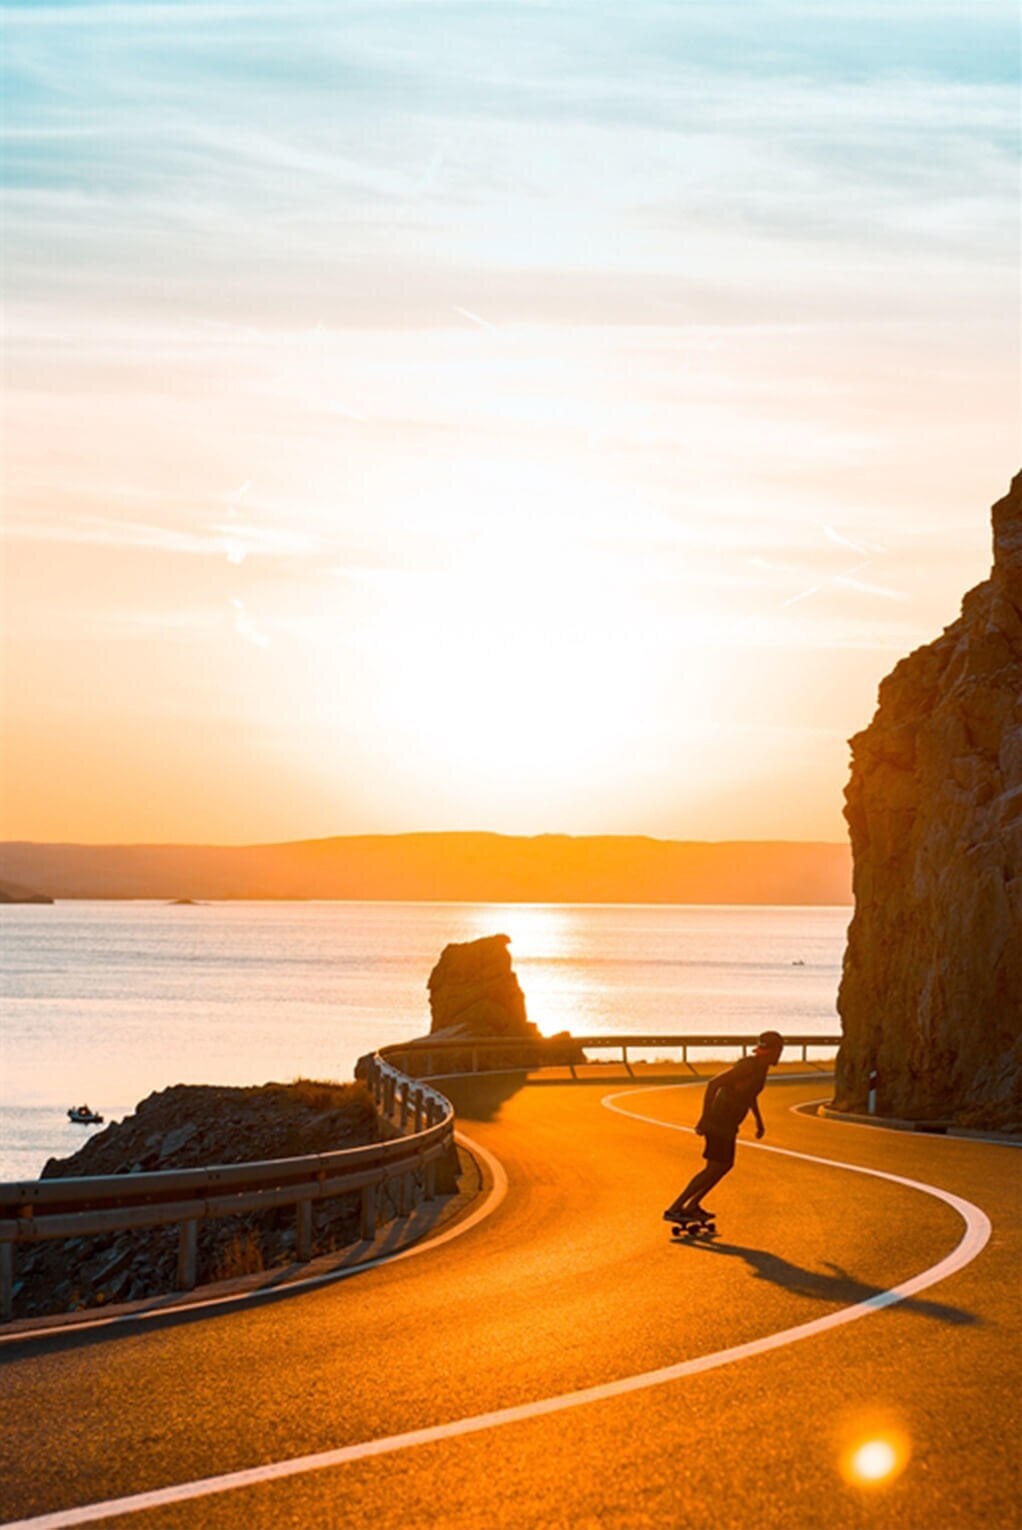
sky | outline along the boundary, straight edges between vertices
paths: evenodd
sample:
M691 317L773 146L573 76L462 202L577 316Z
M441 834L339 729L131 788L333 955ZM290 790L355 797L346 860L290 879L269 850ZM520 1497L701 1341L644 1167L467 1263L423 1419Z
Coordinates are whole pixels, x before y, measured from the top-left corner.
M881 676L955 617L962 593L990 570L989 508L1018 466L1017 17L1002 1L675 0L671 3L237 0L3 5L4 418L2 839L241 842L419 829L641 833L691 839L840 839L849 736L869 722Z

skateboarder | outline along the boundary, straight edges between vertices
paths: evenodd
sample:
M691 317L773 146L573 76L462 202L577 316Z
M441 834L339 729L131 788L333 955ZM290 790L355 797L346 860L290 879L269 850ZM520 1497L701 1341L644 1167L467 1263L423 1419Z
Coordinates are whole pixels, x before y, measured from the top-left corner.
M702 1114L694 1130L705 1138L704 1156L706 1165L689 1183L663 1215L664 1220L678 1224L695 1219L709 1221L713 1215L701 1205L702 1198L734 1167L736 1132L751 1108L755 1118L758 1138L762 1138L765 1130L757 1099L765 1083L769 1067L777 1064L783 1049L783 1038L775 1031L766 1031L760 1036L753 1056L744 1057L727 1070L711 1079L706 1087Z

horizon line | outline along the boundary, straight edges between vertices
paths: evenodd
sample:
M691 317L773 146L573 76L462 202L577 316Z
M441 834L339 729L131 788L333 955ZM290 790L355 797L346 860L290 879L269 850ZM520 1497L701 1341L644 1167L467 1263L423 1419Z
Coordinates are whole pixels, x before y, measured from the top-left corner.
M9 838L0 839L0 850L10 847L109 849L261 849L351 841L412 839L469 838L525 841L560 840L575 842L598 841L631 841L653 844L703 846L750 846L763 847L786 846L850 848L849 839L750 838L720 839L685 838L645 833L609 832L575 833L547 830L519 833L482 829L459 830L426 829L393 831L367 831L317 835L281 840L202 841L198 840L100 840Z

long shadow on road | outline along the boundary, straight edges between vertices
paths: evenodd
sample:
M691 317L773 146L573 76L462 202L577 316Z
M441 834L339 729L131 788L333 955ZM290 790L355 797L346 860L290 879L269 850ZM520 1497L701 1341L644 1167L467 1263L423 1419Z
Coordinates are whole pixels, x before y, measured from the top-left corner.
M775 1284L807 1298L840 1306L856 1305L885 1295L888 1289L859 1280L837 1264L824 1260L824 1270L809 1270L767 1250L702 1239L675 1244L701 1253L744 1260L754 1277ZM975 1314L947 1304L910 1297L899 1301L896 1305L902 1310L954 1325L980 1325L983 1320Z

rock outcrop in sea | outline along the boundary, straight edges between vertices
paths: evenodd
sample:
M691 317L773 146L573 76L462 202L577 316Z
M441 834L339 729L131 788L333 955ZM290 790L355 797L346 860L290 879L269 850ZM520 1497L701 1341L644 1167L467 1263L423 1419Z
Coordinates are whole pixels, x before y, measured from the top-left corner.
M539 1037L538 1028L528 1020L524 995L513 969L509 950L510 938L502 933L467 942L447 944L427 981L431 1015L430 1034Z
M994 560L991 577L965 595L960 616L939 638L904 658L880 686L878 708L870 725L851 740L852 765L845 810L853 848L855 912L849 932L838 1005L845 1031L837 1066L836 1106L852 1111L865 1109L874 1069L878 1113L920 1120L1022 1130L1022 473L993 510Z
M566 1031L544 1038L537 1025L528 1019L524 994L514 972L509 949L510 937L499 933L468 942L447 944L427 981L431 1015L430 1034L417 1040L445 1043L443 1052L409 1053L401 1062L413 1076L422 1076L428 1064L441 1065L441 1071L470 1071L473 1066L473 1051L455 1049L452 1043L490 1040L521 1041L521 1046L504 1047L491 1059L476 1048L478 1067L526 1068L584 1062L584 1054Z

